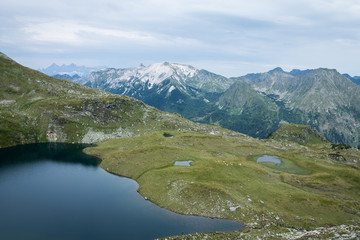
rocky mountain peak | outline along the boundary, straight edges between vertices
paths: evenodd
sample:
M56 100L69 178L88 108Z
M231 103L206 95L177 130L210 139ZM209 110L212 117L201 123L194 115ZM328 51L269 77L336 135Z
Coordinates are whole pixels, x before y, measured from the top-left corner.
M174 63L164 62L154 63L148 66L145 66L142 64L137 67L133 68L121 69L107 69L104 71L99 71L95 73L95 75L104 74L114 74L118 75L114 78L114 76L111 77L111 82L128 81L137 79L138 81L152 85L156 85L161 83L165 80L170 78L180 80L184 78L193 77L200 71L195 68L188 65Z
M285 71L280 67L277 67L275 68L274 69L269 71L269 73L283 72Z
M143 90L148 89L152 89L156 86L162 88L160 85L169 84L166 80L170 81L173 86L178 85L182 90L186 89L186 86L204 90L210 92L223 92L230 86L233 81L224 77L204 70L200 70L192 66L183 64L164 62L156 63L146 66L142 65L133 68L119 69L108 69L95 72L91 74L88 78L81 82L86 84L87 86L99 88L113 92L119 93L119 88L121 94L127 94L129 90L134 88L129 86L141 85ZM138 86L136 91L140 90Z
M290 71L290 74L294 76L297 76L305 74L313 70L309 69L304 70L296 69L292 69L294 70Z

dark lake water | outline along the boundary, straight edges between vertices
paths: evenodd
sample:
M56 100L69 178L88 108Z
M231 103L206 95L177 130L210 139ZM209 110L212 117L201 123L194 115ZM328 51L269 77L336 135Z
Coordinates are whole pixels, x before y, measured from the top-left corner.
M151 239L185 233L220 231L232 231L244 228L241 224L233 221L181 215L161 208L150 202L143 199L137 192L138 184L133 180L109 174L98 166L98 160L81 153L84 146L69 144L34 144L10 148L0 149L0 239L52 239L56 240L89 239Z

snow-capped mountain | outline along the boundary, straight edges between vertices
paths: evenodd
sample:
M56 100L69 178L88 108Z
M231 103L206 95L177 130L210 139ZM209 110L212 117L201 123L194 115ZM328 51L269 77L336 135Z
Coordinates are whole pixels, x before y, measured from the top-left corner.
M164 62L165 63L155 63L148 66L141 65L135 68L117 69L111 68L91 73L87 78L81 80L82 83L88 86L100 88L113 92L120 93L126 95L132 90L130 87L141 84L144 90L149 90L153 88L161 88L160 90L170 89L170 92L176 88L182 91L186 91L186 87L190 87L209 92L223 92L231 85L232 81L222 76L204 70L200 70L188 65Z
M214 96L217 96L229 88L233 81L225 77L204 70L200 70L188 65L164 62L162 63L155 63L148 66L141 65L133 68L117 69L111 68L91 73L88 77L75 81L87 86L104 90L114 93L134 97L143 101L162 110L170 112L177 112L189 118L192 118L196 108L205 111L208 107L207 103L214 100Z

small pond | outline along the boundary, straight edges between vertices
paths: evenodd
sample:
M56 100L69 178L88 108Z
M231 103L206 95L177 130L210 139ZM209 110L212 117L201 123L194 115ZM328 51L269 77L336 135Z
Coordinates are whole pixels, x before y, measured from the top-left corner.
M151 202L144 199L137 191L139 186L134 180L109 174L98 166L98 160L81 153L84 146L73 144L33 144L0 150L0 239L25 239L29 240L48 239L64 239L68 240L87 239L99 239L103 240L112 239L141 240L198 232L231 231L242 229L243 225L237 222L228 220L213 219L202 217L180 215L159 207Z
M191 160L187 160L189 161L176 161L174 165L177 166L190 166L190 163L194 161Z
M276 163L278 167L281 163L282 163L280 159L274 156L269 155L265 155L263 156L262 156L258 158L257 157L257 161L258 163L263 162L269 162Z

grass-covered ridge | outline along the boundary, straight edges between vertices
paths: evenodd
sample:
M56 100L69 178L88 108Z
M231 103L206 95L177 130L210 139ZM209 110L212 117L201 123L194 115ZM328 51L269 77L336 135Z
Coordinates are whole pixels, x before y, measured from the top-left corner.
M332 159L329 155L334 151L329 143L308 147L294 143L290 146L273 140L258 140L245 136L226 136L221 134L213 135L190 132L169 132L175 137L171 138L165 138L162 131L151 135L103 141L97 147L85 149L87 153L99 156L102 160L101 167L110 172L135 179L140 185L139 192L145 197L161 206L180 213L232 219L245 223L248 227L283 226L304 229L310 229L321 226L346 224L350 225L359 223L360 197L360 180L359 164L353 161L359 159L360 153L356 148L340 150L339 154L346 156L350 161L344 163ZM254 156L273 155L287 161L285 168L270 167L254 161ZM174 166L175 161L192 160L191 167Z
M320 135L317 131L306 125L292 124L282 124L279 129L274 132L270 134L268 138L280 141L294 142L303 145L321 144L327 142L325 138Z

